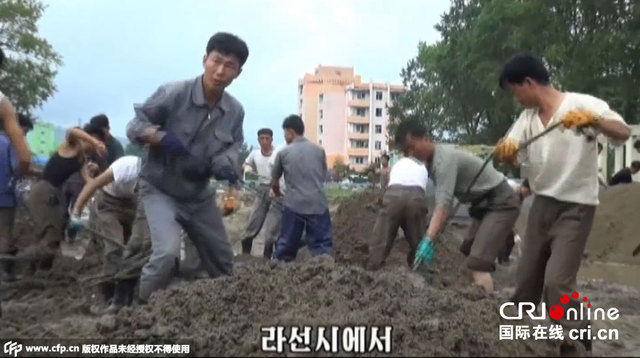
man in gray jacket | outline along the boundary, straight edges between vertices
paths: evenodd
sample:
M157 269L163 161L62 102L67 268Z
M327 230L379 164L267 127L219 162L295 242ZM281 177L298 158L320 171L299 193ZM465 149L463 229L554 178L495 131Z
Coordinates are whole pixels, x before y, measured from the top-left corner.
M238 181L239 154L243 139L243 124L244 112L241 104L224 90L239 75L248 56L248 48L244 41L234 35L226 33L217 33L209 39L203 60L204 74L194 79L166 84L160 87L144 104L135 106L135 118L128 124L127 135L132 142L149 145L148 155L142 166L140 189L149 224L152 244L152 255L142 271L139 296L142 302L146 301L152 292L165 288L169 282L179 256L181 227L185 231L197 249L203 264L211 277L231 274L233 255L220 214L208 185L212 176L219 180L228 180L231 186Z

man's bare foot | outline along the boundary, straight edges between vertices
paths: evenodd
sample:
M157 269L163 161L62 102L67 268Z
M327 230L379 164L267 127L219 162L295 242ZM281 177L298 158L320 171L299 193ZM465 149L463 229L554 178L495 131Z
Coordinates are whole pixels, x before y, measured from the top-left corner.
M488 272L475 271L471 271L472 280L472 284L481 287L488 294L493 293L494 289L493 281L490 273Z

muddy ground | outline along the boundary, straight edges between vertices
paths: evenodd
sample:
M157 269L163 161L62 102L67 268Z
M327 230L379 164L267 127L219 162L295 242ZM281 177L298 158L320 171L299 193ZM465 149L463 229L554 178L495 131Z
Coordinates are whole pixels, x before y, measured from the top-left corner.
M180 281L169 289L154 296L147 305L136 305L122 310L115 316L92 315L91 307L99 302L97 289L90 278L100 274L100 255L95 246L89 246L83 259L79 261L68 257L59 257L52 271L25 278L16 283L2 285L3 315L0 338L133 338L140 343L155 343L187 339L194 344L195 355L261 355L261 327L273 325L298 326L393 325L392 355L487 356L557 356L557 341L499 341L499 325L508 323L499 317L498 308L512 293L516 262L500 266L496 275L496 293L489 296L470 286L461 267L464 258L456 249L468 223L463 217L453 221L442 244L437 247L433 273L413 273L406 266L407 245L400 233L384 268L374 273L361 268L368 250L366 243L375 222L378 194L369 192L342 201L333 216L334 244L334 260L303 259L291 264L273 264L256 257L240 256L233 276L214 280ZM594 355L640 355L640 301L638 292L629 287L601 281L582 280L578 291L597 307L616 307L620 309L620 320L594 323L594 328L617 328L620 333L619 341L594 341ZM226 221L232 246L237 249L249 208L248 204ZM22 219L21 235L28 236L29 222Z

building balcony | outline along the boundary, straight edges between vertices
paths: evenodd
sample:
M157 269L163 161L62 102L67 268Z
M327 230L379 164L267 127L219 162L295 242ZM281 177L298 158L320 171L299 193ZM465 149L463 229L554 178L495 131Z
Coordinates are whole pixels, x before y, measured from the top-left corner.
M349 100L348 104L351 108L352 107L369 108L370 104L369 100L367 99L351 99L353 100Z
M369 124L369 117L352 116L348 116L350 117L347 117L347 122L355 124Z
M347 154L350 156L355 156L368 157L369 155L369 149L367 148L350 148L347 150Z
M368 132L362 133L356 132L352 132L354 133L348 133L348 139L353 140L369 140L369 134Z

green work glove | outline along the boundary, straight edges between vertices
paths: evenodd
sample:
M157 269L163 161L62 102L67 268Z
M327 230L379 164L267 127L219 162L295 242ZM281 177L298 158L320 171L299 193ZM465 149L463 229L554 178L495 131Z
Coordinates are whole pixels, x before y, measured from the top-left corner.
M434 256L434 247L432 241L426 236L422 238L422 239L417 248L415 255L413 267L414 271L420 265L426 264L430 264L433 260Z

